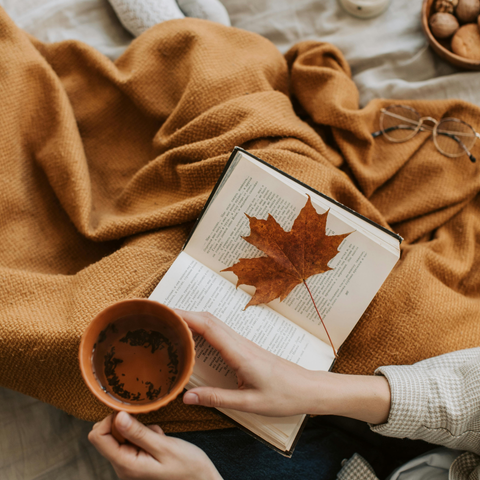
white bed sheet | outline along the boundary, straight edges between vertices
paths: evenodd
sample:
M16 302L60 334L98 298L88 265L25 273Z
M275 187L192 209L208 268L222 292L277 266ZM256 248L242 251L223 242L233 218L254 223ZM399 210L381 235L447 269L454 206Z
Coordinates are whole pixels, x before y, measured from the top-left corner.
M298 41L310 39L329 42L337 46L342 52L352 68L353 78L360 92L360 102L363 107L373 98L412 99L429 99L460 98L480 105L480 72L470 72L460 71L438 57L429 47L421 28L421 0L393 0L385 13L376 18L365 20L352 17L339 6L336 0L223 0L230 14L233 26L256 32L270 39L283 53Z
M388 10L379 17L368 20L355 19L341 9L336 0L223 0L234 26L258 33L271 40L283 53L298 41L312 39L330 42L338 46L352 67L353 78L359 89L362 106L375 97L402 99L419 99L460 98L480 105L480 72L464 72L457 70L437 57L429 48L421 30L420 20L421 0L393 0ZM0 388L0 479L5 480L108 480L117 478L109 463L101 457L85 438L92 425L74 418L51 406L7 389ZM106 0L0 0L0 3L19 26L43 41L48 42L75 39L88 43L113 60L121 54L132 40L132 36L123 28Z
M268 38L283 52L299 41L309 39L331 42L339 47L352 67L353 78L359 89L361 106L376 97L403 99L419 99L460 98L480 105L480 72L459 71L435 55L429 47L421 29L420 15L422 0L393 0L385 13L373 19L365 20L355 18L346 13L335 0L222 0L230 15L233 26L255 32ZM121 25L107 0L0 0L1 4L19 26L43 41L52 42L67 39L78 39L93 46L113 60L123 52L133 38Z

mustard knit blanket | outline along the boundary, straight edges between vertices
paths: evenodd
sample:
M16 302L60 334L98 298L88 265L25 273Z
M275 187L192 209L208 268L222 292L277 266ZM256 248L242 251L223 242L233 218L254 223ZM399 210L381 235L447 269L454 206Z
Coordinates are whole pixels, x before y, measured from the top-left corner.
M379 109L393 101L376 100L360 111L357 91L341 53L329 44L302 42L283 57L270 42L252 33L195 19L174 20L157 25L135 40L125 54L114 63L91 48L74 40L44 45L22 31L0 9L0 384L54 405L82 419L98 421L110 412L86 390L76 359L81 335L97 312L118 299L148 296L174 260L235 145L239 146L403 236L402 258L342 348L335 370L348 373L371 373L380 365L410 363L445 352L480 345L480 212L478 167L465 157L453 159L440 155L427 133L397 145L371 135L378 127ZM165 431L220 428L229 424L207 408L184 406L180 399L142 420L160 422ZM424 115L459 117L478 129L480 108L457 100L408 102Z

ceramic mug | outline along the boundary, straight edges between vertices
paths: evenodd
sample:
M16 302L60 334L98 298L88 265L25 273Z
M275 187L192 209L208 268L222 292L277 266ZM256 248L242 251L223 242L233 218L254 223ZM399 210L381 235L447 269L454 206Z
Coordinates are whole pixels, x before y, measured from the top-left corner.
M125 411L133 415L155 411L171 402L182 392L192 373L195 360L195 352L192 334L186 322L169 307L149 299L129 299L114 303L103 310L94 318L85 331L82 337L79 350L79 362L82 375L87 387L98 399L116 412ZM112 423L112 433L118 441L125 442L116 430Z

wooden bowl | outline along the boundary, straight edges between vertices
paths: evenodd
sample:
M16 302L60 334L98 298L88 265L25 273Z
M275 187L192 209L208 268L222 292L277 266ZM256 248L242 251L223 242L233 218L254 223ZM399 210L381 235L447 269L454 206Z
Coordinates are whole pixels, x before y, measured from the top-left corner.
M470 70L480 70L480 61L476 60L471 60L457 55L450 50L451 38L443 40L436 39L431 32L429 24L429 19L432 14L435 13L434 8L435 0L424 0L422 10L422 26L429 43L432 48L440 57L457 67Z

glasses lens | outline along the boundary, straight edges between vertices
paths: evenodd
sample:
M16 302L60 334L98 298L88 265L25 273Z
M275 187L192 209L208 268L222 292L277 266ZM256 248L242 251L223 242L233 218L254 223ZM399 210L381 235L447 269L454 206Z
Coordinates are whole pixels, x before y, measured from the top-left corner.
M420 114L415 110L405 106L393 105L384 110L380 118L380 126L385 137L391 141L396 142L400 142L405 141L413 137L417 133L418 125L420 118Z
M466 150L470 151L474 144L476 139L475 132L471 126L460 120L452 118L448 118L441 121L437 126L436 135L434 139L437 147L442 153L448 156L455 157L467 153Z

